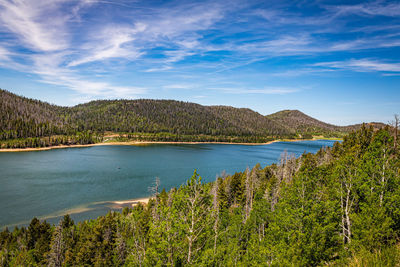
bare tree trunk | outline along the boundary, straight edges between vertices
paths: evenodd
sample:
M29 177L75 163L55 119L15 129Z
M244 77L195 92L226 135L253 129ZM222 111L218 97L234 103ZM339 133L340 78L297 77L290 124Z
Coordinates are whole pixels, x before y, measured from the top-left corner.
M174 235L171 235L171 231L172 227L171 223L172 221L170 212L168 212L166 218L166 223L167 223L166 227L167 233L167 239L169 244L171 244L172 241L173 243ZM173 262L174 256L174 247L172 246L168 246L168 264L169 262L170 266L174 266L174 260ZM173 188L168 195L167 205L168 207L172 207L173 197L175 191Z
M216 251L218 235L219 219L219 212L218 193L218 185L219 187L218 181L218 177L217 177L212 189L211 192L213 199L213 211L214 223L213 227L214 235L214 246L213 251L215 256Z
M342 228L343 240L344 244L351 244L352 228L351 230L352 224L350 216L351 212L353 206L354 198L352 190L353 184L353 177L356 177L357 173L355 170L353 175L353 173L342 174L342 178L340 192L341 201L342 223ZM342 195L345 194L345 196Z
M193 243L194 225L195 216L194 213L195 204L197 197L197 191L194 198L195 199L190 200L190 222L188 240L188 253L187 262L190 263L191 261L192 249Z
M137 224L137 221L135 220L132 225L133 229L133 235L135 250L131 252L136 258L138 262L139 266L142 266L146 253L146 240L144 236L144 233L141 232L140 228Z
M279 199L280 195L280 190L282 182L290 183L292 180L294 174L298 169L300 165L298 167L297 164L296 159L294 155L289 155L286 150L285 150L283 154L281 155L280 162L276 169L275 174L277 181L273 188L272 187L271 196L271 211L274 211L276 205Z
M347 189L346 202L345 207L345 211L346 223L347 233L346 238L347 236L347 242L350 243L351 243L351 229L350 212L351 207L350 198L350 193L351 185L350 188Z
M192 264L195 259L196 253L202 248L203 244L199 244L199 238L203 232L205 224L202 219L207 216L208 211L206 206L204 204L204 198L201 183L201 177L198 177L196 172L188 183L188 193L186 201L187 209L182 210L181 214L184 220L187 224L186 228L187 232L188 249L187 254L187 262L189 265Z
M385 147L384 146L383 160L382 167L381 184L380 201L380 207L382 207L384 194L385 189L385 185L386 181L385 182L386 176L386 155L387 157L386 152L387 152Z
M395 130L394 128L394 149L396 152L397 148L397 141L398 133L399 121L399 117L396 113L394 116L395 117L394 126Z
M253 176L251 172L250 171L248 167L246 170L245 190L245 198L246 196L245 205L245 211L243 223L245 223L249 217L252 209L252 207L254 188L253 183L254 185ZM253 173L256 170L252 170Z
M346 242L346 234L345 221L344 212L343 195L343 184L341 183L340 199L341 205L341 218L342 224L341 222L342 230L343 240L343 244L347 243Z
M61 267L64 260L64 254L65 244L63 236L63 231L62 226L60 221L60 224L56 227L53 235L53 239L51 243L51 250L49 256L48 262L48 266L57 267Z
M159 214L158 210L159 206L159 193L160 181L159 177L156 177L155 180L154 185L148 188L152 196L155 200L156 203L155 204L152 211L152 216L154 221L159 221Z

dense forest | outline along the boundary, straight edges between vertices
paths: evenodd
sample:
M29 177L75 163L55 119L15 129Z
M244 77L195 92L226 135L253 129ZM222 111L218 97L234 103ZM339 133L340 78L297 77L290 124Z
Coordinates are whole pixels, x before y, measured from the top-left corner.
M340 137L349 132L360 127L360 125L345 127L336 126L324 123L310 117L298 111L284 111L265 116L249 109L224 106L204 106L192 103L169 100L99 100L71 107L62 107L16 95L4 90L0 90L0 148L42 147L56 145L87 144L101 142L108 135L118 133L121 140L180 141L250 142L260 143L283 138L310 138L314 135L321 135L327 137Z
M326 137L332 136L335 137L339 136L344 133L350 132L357 129L362 125L353 125L341 127L342 126L337 126L320 121L305 114L297 110L283 110L267 116L270 119L274 121L283 125L289 125L297 134L304 135L322 135ZM379 128L384 125L377 123L374 124Z
M303 154L299 159L284 153L279 163L264 167L259 166L231 175L223 174L211 183L203 183L196 171L187 183L168 192L159 189L159 182L153 188L154 195L147 205L138 205L132 208L125 208L121 213L113 212L94 220L74 223L67 214L56 226L34 218L28 227L16 228L12 231L6 230L0 233L0 262L2 266L31 265L66 266L183 266L312 266L323 265L346 266L400 266L400 152L396 130L387 127L377 130L365 125L357 131L345 136L342 143L337 142L332 148L324 148L315 154Z

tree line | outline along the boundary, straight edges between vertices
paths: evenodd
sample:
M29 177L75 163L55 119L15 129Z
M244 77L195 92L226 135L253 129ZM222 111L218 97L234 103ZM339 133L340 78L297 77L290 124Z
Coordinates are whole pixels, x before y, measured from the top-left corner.
M103 141L103 136L89 131L83 132L78 132L72 135L53 135L45 137L34 137L22 138L14 139L0 140L0 149L7 149L30 148L41 148L54 146L65 145L76 145L93 144L98 143Z

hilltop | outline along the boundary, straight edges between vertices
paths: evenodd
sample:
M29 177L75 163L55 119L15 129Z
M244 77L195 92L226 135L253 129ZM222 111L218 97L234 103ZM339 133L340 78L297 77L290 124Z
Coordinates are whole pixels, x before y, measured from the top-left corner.
M326 123L311 117L305 114L298 110L283 110L266 116L267 118L280 124L285 125L294 131L299 134L322 135L327 136L325 135L339 136L343 134L343 133L347 133L353 130L355 130L360 127L354 125L348 126L338 126Z

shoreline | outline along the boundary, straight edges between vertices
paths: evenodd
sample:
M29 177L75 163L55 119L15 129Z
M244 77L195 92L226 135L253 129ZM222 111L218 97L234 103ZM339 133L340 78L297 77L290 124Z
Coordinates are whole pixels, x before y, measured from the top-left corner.
M147 205L149 201L152 197L142 197L144 198L139 198L123 200L113 201L106 201L94 202L77 206L62 210L49 214L42 216L36 217L41 221L55 219L63 216L67 214L71 215L88 212L96 209L96 206L101 205L110 209L111 210L121 210L126 207L132 208L140 203L146 205ZM23 221L16 223L0 226L1 231L7 228L11 228L22 226L29 225L30 221Z
M112 203L120 206L128 204L130 204L132 207L139 204L140 203L144 204L148 204L148 203L151 198L152 197L144 197L146 198L131 199L127 200L115 201L109 201Z
M135 146L157 144L219 144L242 145L266 145L278 142L292 142L305 141L328 140L341 140L341 138L322 138L318 138L308 139L278 139L263 143L245 143L223 142L203 142L175 141L177 142L171 141L131 141L123 142L119 141L115 142L104 142L92 144L65 145L54 146L35 148L12 148L0 149L0 152L26 152L41 151L45 151L54 149L75 148L86 147L101 146L122 145L131 146Z

